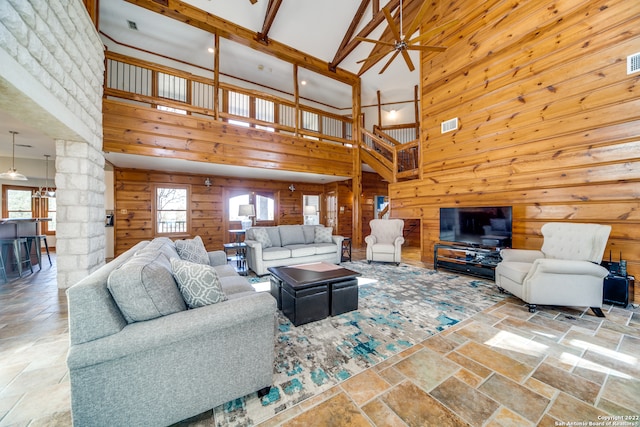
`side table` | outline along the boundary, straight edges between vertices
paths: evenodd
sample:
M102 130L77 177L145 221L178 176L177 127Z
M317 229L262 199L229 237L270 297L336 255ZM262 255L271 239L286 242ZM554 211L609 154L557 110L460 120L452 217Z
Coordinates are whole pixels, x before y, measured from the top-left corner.
M352 260L352 241L350 237L345 237L343 241L342 242L342 247L341 262L350 261Z
M247 245L243 242L234 242L232 243L227 243L223 244L224 250L228 261L236 261L236 266L235 268L239 275L247 275L248 271L246 261L246 251Z

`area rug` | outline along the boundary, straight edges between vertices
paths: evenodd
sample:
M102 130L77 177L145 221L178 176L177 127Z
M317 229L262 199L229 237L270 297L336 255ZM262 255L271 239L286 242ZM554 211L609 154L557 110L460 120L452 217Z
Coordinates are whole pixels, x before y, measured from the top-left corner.
M345 262L341 266L360 272L358 310L296 327L279 311L275 351L274 384L269 395L259 399L256 393L229 402L214 409L216 426L249 426L257 424L302 401L322 392L362 371L495 304L504 298L492 282L405 265L358 262ZM266 278L251 280L257 282Z

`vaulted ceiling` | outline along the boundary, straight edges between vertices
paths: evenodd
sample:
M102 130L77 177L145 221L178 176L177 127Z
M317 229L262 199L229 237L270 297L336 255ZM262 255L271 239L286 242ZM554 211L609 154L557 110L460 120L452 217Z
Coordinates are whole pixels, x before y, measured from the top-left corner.
M411 73L400 55L390 64L383 74L378 74L392 54L387 55L374 65L371 61L357 62L390 47L358 41L357 37L394 42L381 8L387 6L400 26L399 11L401 7L405 31L425 0L108 0L99 0L99 31L107 49L156 62L159 55L178 67L194 72L212 71L214 60L208 49L214 46L214 33L219 35L220 74L263 88L292 94L294 82L292 62L298 64L298 81L305 80L307 84L300 87L300 97L349 113L353 94L349 83L359 75L361 80L362 106L376 106L380 92L382 103L413 102L415 86L419 83L419 52L408 52L417 69ZM0 149L0 157L11 157L10 130L20 131L18 142L32 147L16 149L16 158L42 159L44 154L55 155L53 140L30 128L28 123L20 123L0 111L0 135L4 135ZM430 3L426 7L426 21L433 12Z
M360 73L362 81L362 101L364 105L377 103L377 91L381 92L383 102L412 101L420 70L410 72L401 57L396 58L382 76L378 73L392 55L387 55L378 63L360 61L389 47L358 41L357 37L394 42L393 36L387 27L382 8L389 7L399 25L399 8L403 6L403 25L406 29L424 1L420 0L292 0L119 0L101 0L100 5L100 29L107 45L131 46L141 51L153 52L207 69L213 69L213 59L207 48L213 46L213 33L220 34L220 73L292 93L292 67L288 61L300 64L298 79L308 82L301 95L338 108L351 108L351 87L344 83ZM412 50L409 54L414 64L419 64L419 53ZM338 81L332 81L326 76L334 76ZM136 29L131 29L130 22L135 23Z

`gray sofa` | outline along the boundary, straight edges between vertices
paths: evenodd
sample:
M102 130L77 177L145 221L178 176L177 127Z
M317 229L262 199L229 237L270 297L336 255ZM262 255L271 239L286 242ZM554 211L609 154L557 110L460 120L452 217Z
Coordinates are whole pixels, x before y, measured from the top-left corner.
M341 262L343 236L332 235L332 228L315 225L282 225L271 227L252 227L247 230L245 236L245 242L247 246L247 266L259 276L268 274L267 268L271 267L292 265L323 261L337 264Z
M70 377L73 423L77 426L154 426L168 425L192 417L234 399L271 386L273 371L276 302L269 293L255 292L246 279L237 275L234 269L226 264L226 257L223 251L208 252L210 266L215 266L226 301L189 309L172 294L164 302L135 308L146 317L158 316L149 320L132 321L126 299L119 306L112 295L110 275L129 270L145 278L163 277L169 281L166 270L168 260L179 255L170 239L156 239L151 242L141 242L67 290L69 317L70 347L67 358ZM158 301L154 280L148 280L146 292Z

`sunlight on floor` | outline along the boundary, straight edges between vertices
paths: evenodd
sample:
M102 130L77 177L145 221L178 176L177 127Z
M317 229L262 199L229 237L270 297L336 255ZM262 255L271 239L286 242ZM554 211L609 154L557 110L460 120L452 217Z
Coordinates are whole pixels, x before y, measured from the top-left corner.
M589 361L581 358L581 357L568 353L562 353L560 357L560 361L569 365L593 371L616 376L620 378L627 379L633 379L633 377L616 370L607 367L594 362Z
M496 347L525 354L542 357L548 349L548 346L535 342L530 339L521 337L521 336L505 331L501 331L492 338L486 341L485 344L491 347Z
M361 277L357 277L358 285L359 286L361 286L374 283L378 281L375 279Z
M587 350L590 350L596 353L600 354L609 358L614 359L633 366L637 366L638 359L635 357L623 354L613 350L608 349L598 345L580 340L573 339L569 341L570 345Z

